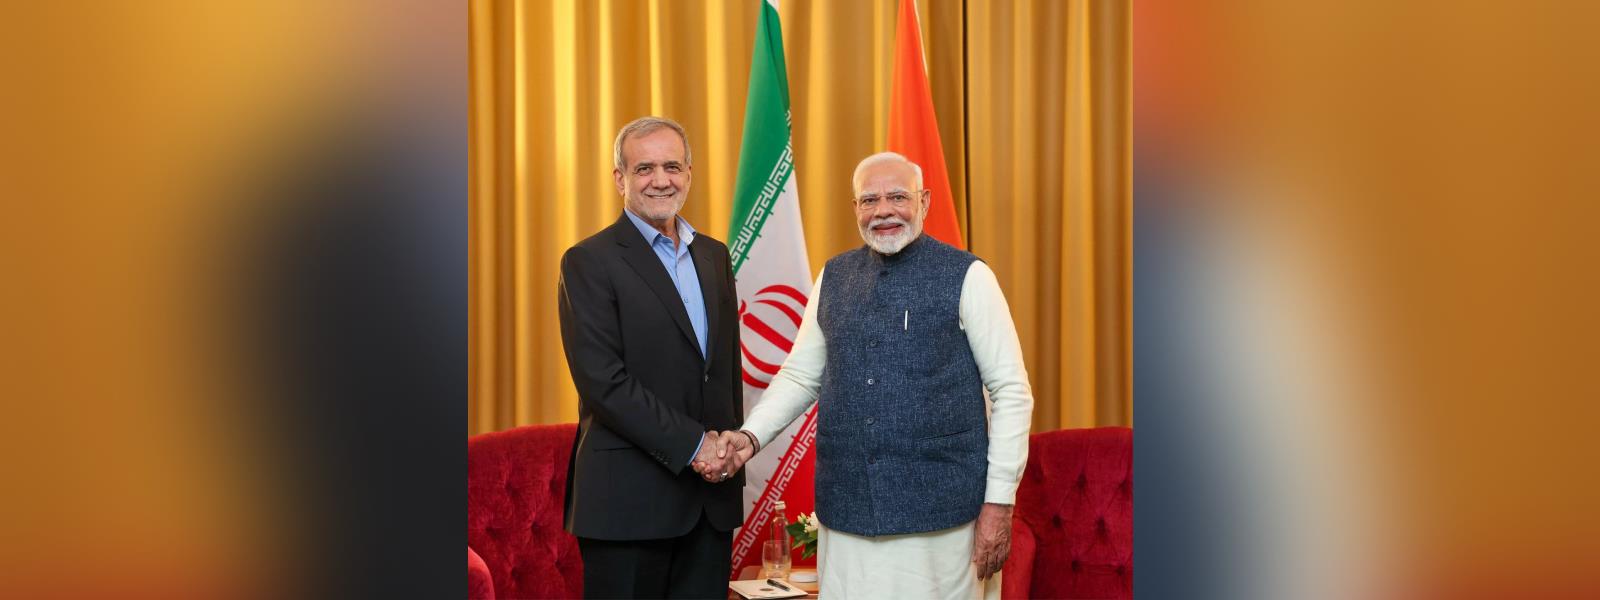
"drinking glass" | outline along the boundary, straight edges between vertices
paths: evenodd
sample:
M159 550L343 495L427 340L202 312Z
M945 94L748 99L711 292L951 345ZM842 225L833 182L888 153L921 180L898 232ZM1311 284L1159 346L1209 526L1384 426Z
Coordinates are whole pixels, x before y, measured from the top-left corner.
M763 578L786 578L790 571L792 560L790 551L785 542L776 540L768 540L763 543L762 556L763 572Z

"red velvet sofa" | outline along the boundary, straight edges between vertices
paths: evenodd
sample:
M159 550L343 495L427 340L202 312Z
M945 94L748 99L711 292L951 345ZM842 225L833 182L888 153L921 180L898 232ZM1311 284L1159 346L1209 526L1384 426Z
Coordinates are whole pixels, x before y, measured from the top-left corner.
M1132 598L1132 430L1108 427L1047 432L1031 436L1029 459L1018 491L1011 553L1003 572L1003 598ZM468 438L468 597L472 599L581 598L582 564L575 539L562 529L564 488L576 425L528 426Z
M1113 599L1132 598L1132 429L1119 427L1051 431L1030 436L1029 458L1016 496L1011 553L1002 571L1002 597L1008 599L1036 598Z
M570 453L576 434L576 424L521 427L467 438L467 496L468 597L473 599L582 598L582 561L575 538L563 530L564 499Z

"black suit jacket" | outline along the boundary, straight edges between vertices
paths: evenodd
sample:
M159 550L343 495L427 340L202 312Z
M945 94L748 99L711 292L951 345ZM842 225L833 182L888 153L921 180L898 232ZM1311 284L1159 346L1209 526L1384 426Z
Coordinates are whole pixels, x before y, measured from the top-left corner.
M612 225L569 249L562 258L559 305L561 333L568 363L579 397L579 427L571 458L565 508L565 528L576 536L607 540L659 539L687 534L704 510L715 529L728 531L742 524L742 473L718 484L707 483L688 466L705 430L739 429L743 416L739 369L737 299L726 245L698 232L690 246L707 313L707 356L703 359L686 310L664 266L625 214Z

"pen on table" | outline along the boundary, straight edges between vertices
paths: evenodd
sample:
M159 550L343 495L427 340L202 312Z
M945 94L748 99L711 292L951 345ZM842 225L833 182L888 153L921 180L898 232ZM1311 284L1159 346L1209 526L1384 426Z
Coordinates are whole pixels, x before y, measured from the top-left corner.
M766 582L781 589L785 591L793 591L792 589L773 579L768 578Z

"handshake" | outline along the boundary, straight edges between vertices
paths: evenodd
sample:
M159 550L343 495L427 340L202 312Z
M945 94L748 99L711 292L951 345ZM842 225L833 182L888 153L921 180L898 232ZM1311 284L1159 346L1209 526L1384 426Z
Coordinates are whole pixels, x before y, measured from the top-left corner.
M758 450L754 435L744 431L708 431L704 435L700 450L692 462L692 468L707 481L715 483L724 481L739 471L742 467Z

